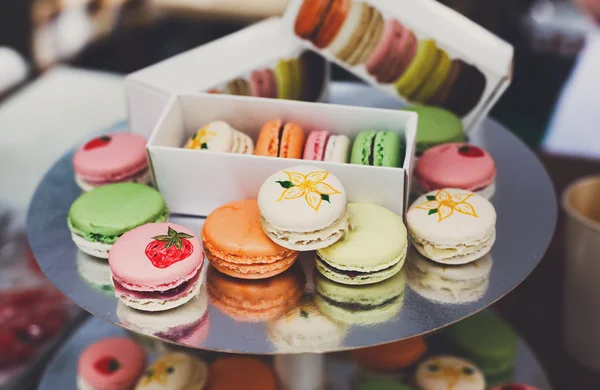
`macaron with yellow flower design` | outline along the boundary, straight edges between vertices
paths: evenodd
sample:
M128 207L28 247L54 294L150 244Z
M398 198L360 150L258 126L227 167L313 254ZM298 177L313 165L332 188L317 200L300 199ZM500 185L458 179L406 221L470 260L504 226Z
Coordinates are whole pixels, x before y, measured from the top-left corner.
M450 356L434 356L422 362L418 367L415 374L415 382L418 390L445 390L449 389L456 390L486 390L486 383L483 373L472 363L466 360Z
M135 390L176 390L203 389L206 384L208 375L208 367L203 361L194 356L179 352L165 354L151 365L137 383Z
M231 126L226 122L218 120L208 123L194 133L187 141L184 146L185 149L242 154L253 154L254 150L254 142L249 136Z
M410 207L406 216L409 233L412 239L413 246L424 256L429 259L444 264L465 264L481 258L491 250L496 238L496 212L494 206L481 195L465 190L445 188L427 193L418 198Z
M272 175L264 182L259 191L258 198L258 203L263 230L271 240L283 247L291 250L306 251L324 248L333 244L342 238L349 229L349 213L347 209L346 191L339 179L330 172L324 169L309 165L299 165L282 170Z

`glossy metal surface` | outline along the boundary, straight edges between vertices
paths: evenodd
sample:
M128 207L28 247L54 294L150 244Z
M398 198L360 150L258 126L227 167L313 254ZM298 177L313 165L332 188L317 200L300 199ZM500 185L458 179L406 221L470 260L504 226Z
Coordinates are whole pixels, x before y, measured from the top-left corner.
M315 282L312 255L306 252L297 267L276 280L251 283L232 280L219 281L208 273L212 295L206 291L190 306L154 318L129 310L124 310L110 291L107 263L86 257L78 252L70 237L66 222L70 205L80 193L73 180L71 152L65 154L49 171L40 184L33 198L28 215L27 227L30 244L42 269L53 283L76 303L93 314L117 325L193 348L262 354L336 351L390 342L439 329L485 308L512 290L536 267L551 240L557 217L557 204L552 184L544 169L533 153L511 133L495 122L489 120L469 136L471 142L486 148L496 160L498 172L496 193L493 202L497 210L497 239L491 254L493 261L487 288L475 293L476 301L459 304L444 303L427 299L408 287L401 293L406 281L399 277L383 290L346 290L343 295L349 299L361 295L369 298L388 293L392 303L385 308L372 308L365 312L327 310L324 316L317 307L327 309L321 298L315 299ZM333 83L329 100L336 103L395 108L398 104L365 85ZM171 220L199 232L203 219L172 215ZM288 308L299 303L288 315L282 315ZM300 279L296 279L293 272L300 272ZM209 307L205 317L206 299Z
M97 340L107 337L125 336L127 333L121 329L103 321L97 318L92 318L83 325L61 348L47 366L38 388L40 390L75 389L78 357L86 347ZM531 384L542 390L550 390L551 386L542 367L529 347L523 340L519 340L517 350L514 378L516 382ZM331 383L330 390L343 390L350 389L356 375L355 365L346 360L335 359L332 355L326 355L326 376ZM153 360L155 356L152 353L149 357L149 361Z

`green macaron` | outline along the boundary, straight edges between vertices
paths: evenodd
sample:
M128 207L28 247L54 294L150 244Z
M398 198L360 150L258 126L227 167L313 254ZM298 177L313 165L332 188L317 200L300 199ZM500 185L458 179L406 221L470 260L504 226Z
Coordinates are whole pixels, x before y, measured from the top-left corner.
M441 108L426 106L412 106L403 108L404 111L410 111L418 114L418 121L416 143L416 152L418 156L428 149L441 144L455 142L465 142L465 137L463 125L460 119L456 115L449 111Z
M395 317L400 311L404 302L404 292L405 282L404 273L400 272L386 280L378 283L361 286L350 286L334 282L318 273L315 276L315 281L317 294L315 302L321 313L336 321L350 325L372 325L385 322Z
M400 135L398 133L390 131L365 131L358 134L354 141L352 149L350 162L353 164L390 167L401 167L404 156L404 150Z
M482 371L486 377L497 377L512 372L515 364L517 345L517 336L510 326L498 317L489 312L481 312L455 324L445 330L445 336L457 353L474 362Z
M282 99L299 100L302 92L302 69L299 60L295 58L289 59L280 59L274 70L278 88L278 98Z
M142 184L132 183L119 183L99 187L82 195L76 199L69 210L68 223L69 228L74 235L81 237L90 242L97 242L107 244L112 244L124 233L138 226L152 222L165 222L168 215L168 209L160 193L151 187Z
M407 250L407 231L403 222L402 217L379 205L364 203L350 203L347 207L351 217L351 229L343 238L330 246L317 250L316 257L317 270L324 276L338 283L354 285L377 283L390 278L400 271L404 263Z
M402 383L398 382L388 379L371 379L373 380L368 380L360 382L357 387L357 390L411 390L411 387Z

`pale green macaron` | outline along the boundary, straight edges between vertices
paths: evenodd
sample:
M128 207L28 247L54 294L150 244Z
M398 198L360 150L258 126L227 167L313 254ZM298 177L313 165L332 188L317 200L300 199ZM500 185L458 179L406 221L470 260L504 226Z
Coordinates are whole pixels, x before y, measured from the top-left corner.
M340 240L331 246L317 250L316 261L317 268L322 275L338 283L354 285L361 285L375 283L388 279L400 271L404 263L407 250L407 230L400 216L385 208L377 205L364 203L352 203L347 205L350 216L351 230Z
M399 272L392 277L379 283L357 286L350 286L334 282L320 274L316 274L315 281L317 294L315 302L319 310L325 315L335 321L350 325L373 325L388 321L396 316L403 309L405 281L403 272Z

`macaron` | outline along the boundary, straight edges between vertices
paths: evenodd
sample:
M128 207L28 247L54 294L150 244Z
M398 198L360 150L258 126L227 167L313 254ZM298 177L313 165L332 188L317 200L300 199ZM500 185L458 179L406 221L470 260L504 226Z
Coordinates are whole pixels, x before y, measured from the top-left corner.
M205 288L201 288L199 294L186 303L180 306L170 310L158 312L146 312L133 309L119 301L117 305L116 313L122 323L132 330L140 334L152 336L160 339L195 347L201 346L202 342L208 337L210 326L208 307L208 295Z
M349 228L349 214L346 209L346 191L339 179L328 171L308 165L299 165L277 172L269 177L260 188L258 196L258 206L260 211L262 227L264 231L271 240L283 247L292 250L307 251L324 248L333 244L342 238Z
M254 358L242 356L232 356L230 357L223 357L218 359L210 365L207 386L207 390L227 390L234 389L257 390L277 390L277 381L275 373L271 367L261 360Z
M403 222L402 217L381 206L364 203L350 203L347 210L351 216L351 228L344 239L326 247L318 249L316 255L316 265L319 272L326 277L338 283L354 285L377 283L392 277L400 271L404 263L408 245L406 228Z
M517 350L517 335L509 325L501 319L489 312L484 311L463 320L445 329L444 336L452 346L453 350L475 363L481 370L490 383L496 377L506 378L505 373L509 373L508 381L514 369Z
M446 78L432 98L425 103L430 105L442 107L454 113L460 117L464 117L471 113L474 108L480 103L485 91L487 84L486 76L475 66L467 63L460 59L453 59L451 63L451 67Z
M372 379L370 380L362 381L357 385L356 390L412 390L408 385L392 380L388 379Z
M456 115L449 111L441 108L426 106L411 106L403 108L404 111L414 112L418 114L418 120L416 142L416 153L417 157L421 156L425 151L438 145L455 142L465 142L465 136L462 121Z
M463 265L443 265L429 260L424 257L413 248L408 253L406 265L406 276L408 285L417 293L429 300L449 304L461 304L473 302L478 300L488 291L490 273L492 266L492 259L489 253L477 260Z
M209 267L207 273L207 287L212 304L222 312L237 321L252 323L274 320L295 306L301 297L305 282L304 273L300 267L292 267L283 273L267 279L253 280L242 280L233 278L216 271L214 267Z
M378 43L384 29L384 20L382 15L377 9L366 3L362 2L353 2L346 18L340 30L328 48L337 59L351 66L355 66L366 62Z
M294 28L295 34L301 38L311 41L317 48L321 49L329 46L342 27L350 10L351 4L351 0L304 0L302 5L296 16Z
M167 220L168 214L168 208L159 192L146 185L134 183L118 183L99 187L78 197L71 206L68 215L68 226L75 245L83 252L99 258L108 258L108 252L119 237L128 231L138 226L152 222L162 222Z
M473 145L458 143L451 143L442 145L429 149L418 159L415 170L416 180L421 192L428 192L444 188L455 188L467 190L477 193L487 199L491 198L495 191L496 166L492 156L484 149Z
M415 384L419 390L445 390L449 389L456 390L486 390L486 385L485 378L480 370L472 363L463 359L451 356L434 356L420 363L415 373Z
M469 263L482 257L490 251L496 238L496 212L493 205L484 197L469 191L457 189L440 189L421 196L410 207L406 216L409 231L414 247L425 257L439 263L453 265Z
M253 71L250 75L249 83L252 96L258 97L269 98L278 98L278 92L277 83L274 71L269 68L265 68L259 70Z
M141 226L130 231L119 238L111 250L108 260L113 278L116 296L126 305L138 310L147 311L161 311L171 309L182 305L190 300L198 294L201 284L200 272L204 260L204 256L199 241L190 230L182 226L171 223L154 223Z
M359 366L378 371L392 371L407 368L411 366L421 359L427 353L427 346L422 336L418 336L399 341L366 348L355 349L350 352L351 357L356 361Z
M129 390L136 382L144 370L146 362L146 354L142 347L131 339L124 337L102 339L88 346L78 358L77 385L78 390L108 389L113 390Z
M237 78L228 82L223 91L226 94L244 96L252 96L252 91L250 83L246 79L242 78Z
M311 132L307 138L304 149L303 158L305 160L324 161L328 162L347 163L348 161L350 146L350 141L348 137L344 135L335 135L326 130L316 130Z
M300 99L304 101L315 102L323 98L328 83L327 74L327 69L328 65L325 59L314 51L306 50L300 55L299 59L301 70L301 95Z
M274 72L277 84L277 89L278 93L277 96L279 99L300 100L302 91L302 84L305 82L302 79L302 71L300 61L296 58L280 59L275 67Z
M504 384L499 386L492 389L490 390L541 390L537 388L530 385L512 383L510 384Z
M234 128L224 121L214 121L207 124L195 132L184 145L185 149L219 152L243 154L253 154L254 150L254 142L249 136Z
M386 20L384 29L378 43L366 62L366 68L369 74L373 76L379 83L386 84L392 83L400 78L408 69L417 52L418 42L417 38L413 31L403 25L395 19Z
M258 279L267 278L282 273L292 265L298 256L298 252L282 246L272 241L262 230L261 219L257 201L253 199L236 201L223 205L209 214L203 225L201 234L204 248L209 261L219 271L233 277L245 279Z
M114 289L110 272L110 268L105 260L93 257L83 252L78 251L76 257L77 268L80 278L87 284L97 291L107 294L114 295Z
M317 308L325 315L335 321L350 325L371 325L383 323L396 317L403 307L404 301L404 290L405 282L403 273L400 272L383 282L361 286L347 285L334 282L318 273L315 276L315 281L317 294L315 300Z
M138 134L129 132L122 132L100 136L89 141L76 151L73 157L73 165L75 173L75 183L84 191L89 191L97 187L112 183L129 182L148 184L151 180L151 174L148 167L145 138Z
M282 316L277 319L267 323L267 334L268 338L278 353L317 353L320 351L329 351L340 347L348 331L348 326L333 320L322 314L308 296L302 302Z
M148 367L145 372L136 385L135 390L177 390L202 389L206 386L208 377L208 368L205 362L198 357L180 352L171 352L161 357Z
M391 131L365 131L359 133L354 141L351 152L350 163L354 164L375 166L394 167L402 167L402 163L404 156L404 148L399 134Z
M394 86L399 95L409 100L413 98L421 87L435 70L438 61L442 51L437 47L436 42L432 39L418 41L416 52L412 60L403 74L394 82Z
M254 155L277 157L284 158L291 158L300 159L302 155L302 151L305 140L305 133L302 127L290 122L286 123L279 119L275 119L264 124L259 134Z

